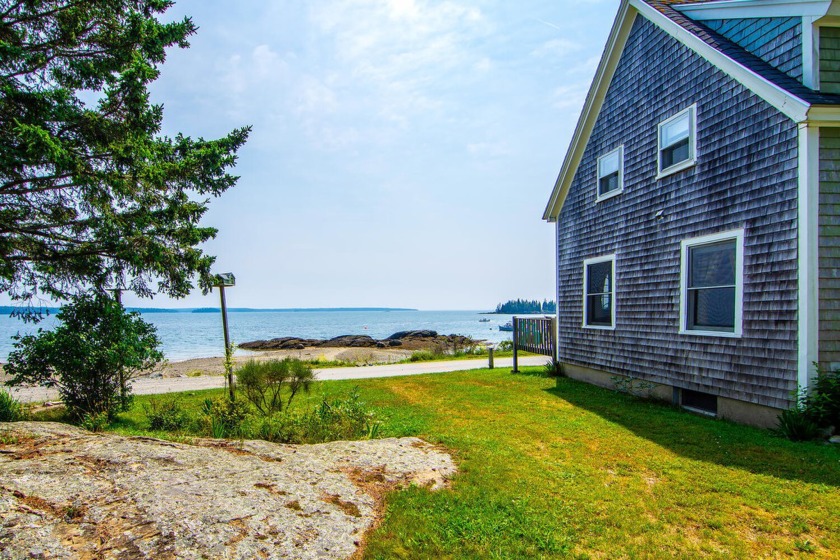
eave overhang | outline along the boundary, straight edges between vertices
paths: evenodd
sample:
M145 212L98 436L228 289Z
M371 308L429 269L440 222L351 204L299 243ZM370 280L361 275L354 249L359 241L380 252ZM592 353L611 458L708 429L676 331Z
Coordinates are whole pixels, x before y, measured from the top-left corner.
M542 218L552 223L557 220L589 139L633 24L638 14L647 19L684 45L753 92L795 122L812 124L836 122L833 126L840 126L840 106L824 105L812 105L729 57L642 0L622 0L605 48L561 168Z

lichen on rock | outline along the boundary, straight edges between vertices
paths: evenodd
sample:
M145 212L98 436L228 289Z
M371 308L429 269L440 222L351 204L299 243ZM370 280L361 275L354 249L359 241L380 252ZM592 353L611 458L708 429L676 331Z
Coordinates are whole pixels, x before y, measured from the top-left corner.
M433 490L444 486L456 470L450 455L416 437L294 446L257 441L231 442L198 439L193 446L148 438L95 434L59 423L0 423L0 556L7 558L346 558L354 554L377 519L383 492L415 482Z

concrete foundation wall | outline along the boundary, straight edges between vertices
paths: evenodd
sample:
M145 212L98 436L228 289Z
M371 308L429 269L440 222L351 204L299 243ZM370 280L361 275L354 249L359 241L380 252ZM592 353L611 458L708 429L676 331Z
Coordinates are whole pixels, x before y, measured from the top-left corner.
M717 417L742 424L765 428L773 428L777 426L777 417L782 410L765 406L723 397L717 397ZM562 363L564 374L570 378L613 390L617 389L621 379L628 379L624 376L574 364ZM675 388L668 385L644 382L653 387L640 392L639 396L649 396L654 399L670 403L677 404L674 399L675 393Z

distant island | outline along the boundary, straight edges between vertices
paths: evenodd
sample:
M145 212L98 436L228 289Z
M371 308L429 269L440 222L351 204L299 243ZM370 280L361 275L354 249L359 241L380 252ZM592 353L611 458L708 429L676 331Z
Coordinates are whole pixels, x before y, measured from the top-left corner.
M269 312L280 312L284 313L305 312L378 312L401 311L417 311L417 309L407 308L388 308L366 307L360 307L356 308L284 308L268 309L246 308L227 308L228 312L262 313ZM193 313L219 313L221 308L198 308L190 310Z
M255 313L278 312L353 312L357 311L362 312L418 311L417 309L409 308L389 308L367 307L360 307L356 308L281 308L269 309L247 308L228 308L228 312ZM132 312L138 312L143 314L166 313L220 313L220 308L155 308L127 307L126 310ZM22 308L11 306L0 306L0 315L10 315L16 312L20 312ZM43 307L38 310L45 315L54 315L61 310L57 307Z
M498 304L493 313L500 314L552 314L556 313L556 302L552 300L544 300L541 302L537 300L527 300L517 299Z

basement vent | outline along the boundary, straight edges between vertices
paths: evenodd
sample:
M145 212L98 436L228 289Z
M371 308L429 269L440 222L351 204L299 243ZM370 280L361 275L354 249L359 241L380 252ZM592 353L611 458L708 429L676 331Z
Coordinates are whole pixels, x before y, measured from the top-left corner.
M717 415L717 396L706 393L684 389L681 389L681 405L685 408L694 411L712 415Z

